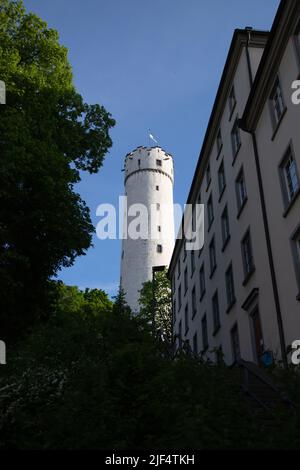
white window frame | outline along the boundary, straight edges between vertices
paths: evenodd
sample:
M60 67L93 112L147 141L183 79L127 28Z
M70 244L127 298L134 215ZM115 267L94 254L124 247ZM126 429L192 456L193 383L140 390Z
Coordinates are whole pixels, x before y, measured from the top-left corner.
M290 205L300 191L300 184L299 175L298 171L297 164L294 153L292 143L290 143L279 165L280 179L282 191L284 206L285 211ZM293 171L293 175L291 175L287 168L289 162L293 162ZM289 164L289 171L292 166ZM296 179L296 185L294 186L295 181Z
M279 77L278 75L273 86L272 92L270 96L271 111L271 115L273 124L274 131L276 129L281 121L286 109L285 101L284 98L280 81Z

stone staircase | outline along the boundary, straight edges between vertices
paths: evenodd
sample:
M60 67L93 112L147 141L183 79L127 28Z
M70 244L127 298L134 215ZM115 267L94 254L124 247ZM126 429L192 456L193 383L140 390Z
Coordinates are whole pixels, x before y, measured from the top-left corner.
M277 385L268 373L254 363L247 361L241 360L236 364L242 372L242 379L241 388L243 392L251 401L255 407L260 407L272 413L272 411L279 408L292 410L295 406L294 404L286 392Z

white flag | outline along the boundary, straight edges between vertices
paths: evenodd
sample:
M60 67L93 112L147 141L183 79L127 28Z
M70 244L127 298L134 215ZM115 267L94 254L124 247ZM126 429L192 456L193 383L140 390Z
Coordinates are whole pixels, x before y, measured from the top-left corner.
M149 135L150 139L152 139L155 143L159 143L158 142L150 132Z

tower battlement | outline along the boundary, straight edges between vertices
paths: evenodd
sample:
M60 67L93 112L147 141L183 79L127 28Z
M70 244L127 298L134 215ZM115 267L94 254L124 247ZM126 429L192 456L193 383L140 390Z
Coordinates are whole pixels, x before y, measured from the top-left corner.
M173 159L172 155L166 152L160 147L139 147L126 155L125 160L125 185L129 176L134 173L138 171L156 171L169 177L173 183L174 178Z

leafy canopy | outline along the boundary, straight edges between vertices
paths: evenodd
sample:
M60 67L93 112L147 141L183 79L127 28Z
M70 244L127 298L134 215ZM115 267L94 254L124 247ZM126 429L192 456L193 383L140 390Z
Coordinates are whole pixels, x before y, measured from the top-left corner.
M140 294L139 302L140 306L140 316L153 324L153 329L156 334L161 336L170 343L172 340L172 304L171 285L169 279L168 279L166 270L155 273L154 279L143 284Z
M8 349L9 362L1 371L0 386L0 448L35 449L175 449L298 448L300 443L299 434L299 407L292 415L285 407L283 416L275 408L270 416L264 409L257 407L241 391L242 376L239 368L228 368L224 365L213 365L181 353L173 360L163 354L162 344L149 330L147 321L138 316L133 317L125 308L120 295L116 310L102 291L82 292L75 288L60 285L60 292L56 311L44 325L38 324L27 337L15 347ZM299 402L300 383L299 374L289 374L285 376ZM95 303L95 298L102 300Z
M21 1L0 0L0 79L5 81L7 92L7 104L0 107L0 279L1 293L0 326L3 335L10 336L16 334L48 311L51 294L50 277L56 275L61 267L71 266L76 256L84 254L91 244L93 229L88 208L74 189L74 185L80 181L80 171L97 172L103 163L104 156L112 144L109 131L115 123L108 112L98 104L92 105L86 104L73 85L71 68L67 56L67 49L60 44L57 31L48 28L46 23L32 13L27 13Z

